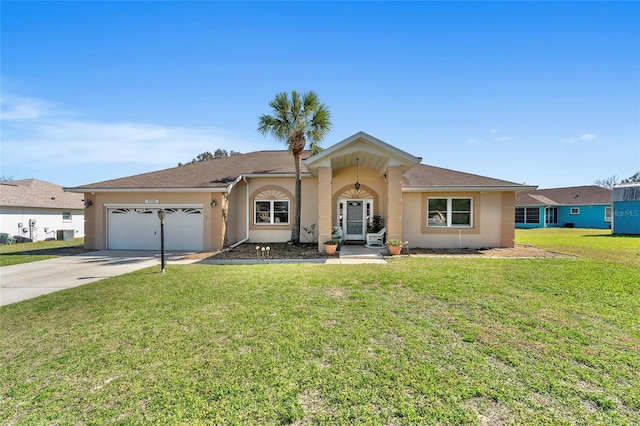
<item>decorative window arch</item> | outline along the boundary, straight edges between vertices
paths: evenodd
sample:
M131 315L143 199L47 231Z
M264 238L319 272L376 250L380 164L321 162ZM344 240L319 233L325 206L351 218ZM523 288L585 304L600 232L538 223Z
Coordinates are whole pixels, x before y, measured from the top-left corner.
M352 187L345 190L338 195L337 199L373 199L377 197L370 193L367 189L363 187L359 190L356 191L355 188Z
M290 213L292 205L292 196L285 188L273 186L258 189L254 194L252 198L253 202L253 224L257 226L274 225L278 226L290 224Z

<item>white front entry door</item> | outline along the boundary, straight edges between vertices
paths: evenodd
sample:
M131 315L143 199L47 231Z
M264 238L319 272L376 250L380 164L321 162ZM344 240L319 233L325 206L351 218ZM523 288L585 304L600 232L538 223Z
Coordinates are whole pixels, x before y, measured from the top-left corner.
M357 199L359 200L338 200L338 208L339 226L343 229L344 240L364 240L369 220L368 215L371 210L372 212L372 200Z
M107 212L108 220L108 249L141 250L160 250L160 221L157 214L157 209L135 208L109 208ZM203 251L203 210L191 208L166 208L167 216L165 220L165 249L183 251Z

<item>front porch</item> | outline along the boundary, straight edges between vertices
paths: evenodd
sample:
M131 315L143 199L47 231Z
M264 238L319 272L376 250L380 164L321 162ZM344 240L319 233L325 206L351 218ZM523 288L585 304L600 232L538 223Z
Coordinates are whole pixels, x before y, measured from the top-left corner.
M343 240L356 242L365 241L366 232L372 216L378 215L384 218L387 238L402 239L402 201L403 173L420 162L420 158L411 155L361 132L304 161L311 175L317 177L318 183L318 247L321 251L323 242L332 238L332 227L339 226L343 232Z
M383 255L387 252L386 248L368 248L361 244L341 244L340 250L335 256L327 258L325 264L385 264L387 263Z

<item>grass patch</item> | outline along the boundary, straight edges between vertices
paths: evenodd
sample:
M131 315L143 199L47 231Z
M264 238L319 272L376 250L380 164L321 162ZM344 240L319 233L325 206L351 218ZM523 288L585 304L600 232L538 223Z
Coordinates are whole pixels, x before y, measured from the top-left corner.
M76 250L82 249L84 244L84 238L78 238L71 241L43 241L28 243L23 243L7 245L0 245L0 266L5 266L54 258L66 253L72 253Z
M640 266L640 236L618 235L613 235L610 230L565 228L550 228L540 229L516 229L516 242L535 246L547 250L573 254L583 257L600 260L607 263L616 264L620 263L630 265Z
M152 268L0 308L0 322L8 332L0 335L0 417L10 424L74 423L111 424L522 424L636 424L640 416L640 333L638 326L640 269L625 262L613 264L606 258L504 259L412 258L395 259L387 265L294 265L212 266L200 265L170 266L164 275Z

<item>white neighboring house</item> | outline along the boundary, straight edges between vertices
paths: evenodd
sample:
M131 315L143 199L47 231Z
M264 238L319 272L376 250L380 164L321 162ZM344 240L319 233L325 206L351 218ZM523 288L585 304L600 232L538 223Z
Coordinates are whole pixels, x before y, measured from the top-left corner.
M17 241L39 241L53 239L70 239L84 237L84 206L83 194L65 192L61 186L36 179L19 180L0 182L0 233L7 233Z

